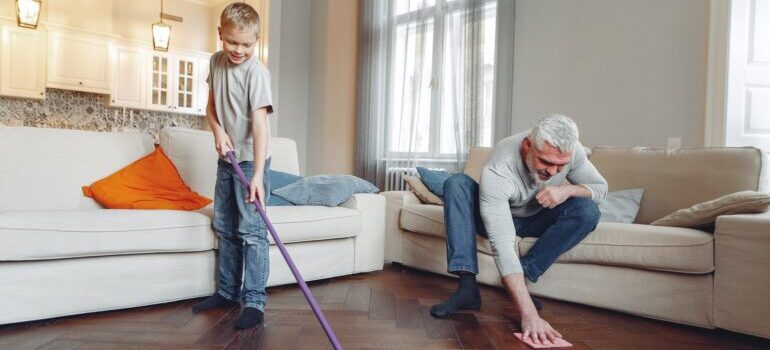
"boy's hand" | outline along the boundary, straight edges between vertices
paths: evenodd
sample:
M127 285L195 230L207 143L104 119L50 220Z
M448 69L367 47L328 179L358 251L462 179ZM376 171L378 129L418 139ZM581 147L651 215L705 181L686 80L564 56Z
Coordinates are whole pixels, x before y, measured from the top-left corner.
M264 197L264 193L263 176L260 174L253 177L249 187L249 196L247 200L248 203L251 203L258 199L260 204L265 209Z
M232 143L228 135L224 131L214 132L215 140L215 146L217 154L224 160L227 156L227 152L234 150Z

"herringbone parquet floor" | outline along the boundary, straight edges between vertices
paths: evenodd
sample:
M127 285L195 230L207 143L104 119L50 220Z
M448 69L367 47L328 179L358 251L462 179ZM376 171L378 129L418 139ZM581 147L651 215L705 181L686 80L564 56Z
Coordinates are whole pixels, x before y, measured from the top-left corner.
M397 266L386 266L384 271L313 282L311 288L346 349L527 349L512 334L518 327L516 312L501 289L486 287L482 288L483 306L482 311L462 314L447 320L434 319L428 314L429 306L448 296L457 283L452 279ZM240 312L237 308L223 309L194 315L189 308L193 300L155 306L69 317L0 327L0 349L78 350L95 349L305 349L315 350L331 348L297 286L270 288L266 325L250 331L234 331L233 325ZM770 341L730 332L709 330L657 321L580 305L544 299L545 305L541 313L578 349L770 349Z

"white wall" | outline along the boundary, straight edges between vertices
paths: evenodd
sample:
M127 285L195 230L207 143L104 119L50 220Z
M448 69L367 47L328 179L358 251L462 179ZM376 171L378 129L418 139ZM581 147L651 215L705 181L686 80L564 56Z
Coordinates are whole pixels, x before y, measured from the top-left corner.
M211 44L216 33L209 30L211 26L211 7L198 3L181 0L164 0L164 12L184 18L182 23L167 20L163 20L172 27L171 46L212 52L214 48ZM113 19L112 32L124 38L151 42L151 24L159 20L160 2L151 0L125 1L113 0Z
M543 113L558 112L574 118L580 127L582 140L586 145L651 146L665 146L668 136L682 137L682 146L702 146L703 137L708 31L708 1L696 0L662 1L636 0L592 0L570 1L542 0L518 0L516 4L514 66L514 86L512 128L514 132L531 127Z
M560 112L575 118L581 128L582 139L587 145L664 146L668 136L681 136L684 146L700 146L703 142L703 125L708 27L708 2L699 0L661 1L633 0L584 0L578 1L518 0L516 4L514 81L512 131L527 129L545 112ZM333 41L345 39L332 29L328 13L334 0L281 0L281 57L279 94L281 98L278 135L297 140L302 174L323 173L326 157L338 157L345 163L352 153L338 153L338 147L354 147L354 137L347 135L355 120L330 120L329 103L346 103L355 98L354 91L334 98L327 90L336 90L334 73L329 69ZM348 23L349 30L358 30L352 23ZM347 74L356 68L348 67Z
M278 136L293 138L298 144L301 172L307 175L324 174L350 174L354 173L355 131L355 106L357 78L358 34L358 0L282 0L281 31L280 85L278 90L281 96Z
M306 170L308 135L308 116L310 112L308 103L309 93L310 63L311 4L309 0L282 0L281 21L282 25L279 29L281 33L281 56L279 93L281 97L279 128L278 136L294 139L297 143L300 169L300 173L305 174Z
M313 0L311 10L311 55L308 123L307 174L352 174L356 171L354 161L356 133L356 91L357 87L359 4L358 0Z

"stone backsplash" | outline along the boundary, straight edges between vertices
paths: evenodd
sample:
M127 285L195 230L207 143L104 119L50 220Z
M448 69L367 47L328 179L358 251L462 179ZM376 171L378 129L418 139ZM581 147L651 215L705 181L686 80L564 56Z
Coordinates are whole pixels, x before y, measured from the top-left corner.
M190 115L114 107L107 106L105 95L58 89L47 89L45 99L41 100L6 97L0 97L0 125L73 129L96 131L116 131L128 129L136 129L147 133L153 136L157 143L158 132L165 126L177 126L195 129L206 129L206 117Z

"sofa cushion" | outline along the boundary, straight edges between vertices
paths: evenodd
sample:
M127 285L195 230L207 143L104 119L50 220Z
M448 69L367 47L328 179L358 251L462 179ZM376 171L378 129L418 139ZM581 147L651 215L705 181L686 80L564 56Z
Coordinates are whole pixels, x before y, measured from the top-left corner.
M629 189L624 190L608 192L606 196L598 205L601 214L600 221L605 222L633 223L638 213L641 200L644 190L642 189Z
M681 209L651 223L651 225L658 226L667 226L699 228L711 226L715 223L717 217L724 215L734 215L739 214L762 213L767 212L770 205L770 195L764 193L753 191L742 191L726 195L710 201L699 203L689 208Z
M8 127L0 126L0 164L4 164L0 182L0 211L47 210L77 210L100 209L101 207L96 201L83 195L81 187L110 174L152 151L153 147L152 138L147 134L135 132L123 132L119 133L25 127Z
M94 256L167 252L206 251L214 248L214 236L210 227L210 220L206 216L193 212L165 210L80 210L76 211L17 211L0 213L0 261L15 261L40 260Z
M411 190L417 197L422 203L442 206L444 201L428 189L428 188L422 181L419 177L414 176L404 175L403 178L406 183Z
M423 167L415 167L418 173L421 180L431 192L441 198L443 198L444 188L444 183L451 175L447 170L443 169L431 169Z
M273 195L279 196L297 205L321 205L329 207L336 207L349 199L353 194L364 193L375 193L380 192L378 188L366 180L352 175L316 175L301 179L293 183L271 191Z
M603 222L575 247L561 256L557 261L567 263L582 263L632 267L644 269L698 274L709 273L714 270L714 248L713 235L693 229ZM401 214L401 227L406 230L445 239L443 207L423 204L411 204L404 207ZM518 247L522 256L527 253L537 238L518 238ZM488 240L477 235L477 248L480 253L491 254L491 248Z
M445 239L445 232L443 206L439 206L426 204L410 204L403 207L401 214L401 227L406 230ZM486 254L492 254L490 245L488 239L477 235L477 250Z
M277 206L273 207L267 206L268 217L280 236L283 243L290 243L314 241L353 237L357 236L361 230L360 211L342 207L307 206ZM214 212L212 205L197 211L213 220ZM275 244L272 237L268 235L271 244Z
M597 228L575 247L558 258L557 262L570 263L583 263L630 267L653 270L698 274L710 273L714 271L714 244L713 235L695 229L603 222ZM525 255L538 239L529 237L521 239L519 244L520 254Z
M213 134L209 131L196 130L178 127L166 127L159 132L159 142L165 153L176 167L185 183L194 191L209 198L214 198L214 194L216 179L217 157L214 147ZM273 137L271 141L272 158L271 163L271 169L297 175L299 171L296 143L290 139Z
M83 186L84 195L93 198L106 208L115 209L156 209L179 210L196 210L204 207L213 201L194 192L184 183L175 167L158 146L155 151L130 164L111 175L95 182L89 186Z
M609 191L631 188L641 188L645 190L635 223L648 224L677 210L684 208L738 191L751 190L756 191L761 184L762 152L755 148L704 148L669 151L665 149L594 147L591 161L609 184Z
M481 173L486 162L488 158L492 152L493 148L489 147L475 147L470 149L468 155L465 166L462 173L464 173L472 178L477 182L479 182Z

